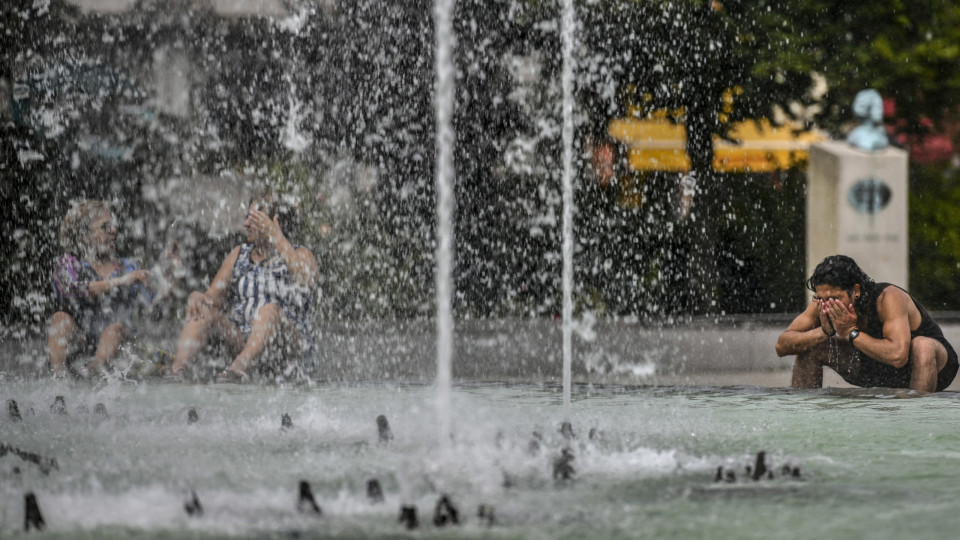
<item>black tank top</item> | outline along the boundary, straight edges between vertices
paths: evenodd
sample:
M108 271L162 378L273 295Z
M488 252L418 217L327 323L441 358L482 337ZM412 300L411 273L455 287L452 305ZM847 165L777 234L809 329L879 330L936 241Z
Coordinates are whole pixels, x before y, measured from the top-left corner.
M889 286L893 286L905 292L905 290L889 283L874 283L865 286L862 298L858 307L858 318L862 320L862 324L858 324L861 330L872 337L879 339L883 339L883 323L880 319L877 308L877 299L882 291ZM920 303L907 293L911 300L917 308L921 315L921 321L916 330L911 330L911 339L920 336L933 338L948 345L948 351L951 349L947 343L942 331L939 326Z
M911 380L912 360L899 369L879 362L860 352L861 362L858 374L845 379L855 385L865 387L909 387ZM916 330L911 330L911 339L922 336L934 339L943 344L948 354L947 363L938 375L937 391L941 391L949 386L960 369L960 359L950 343L946 340L940 327L923 307L911 296L909 296L921 314L921 321ZM880 319L877 308L877 299L882 291L892 285L888 283L871 283L862 287L861 297L857 305L858 325L861 331L875 338L883 338L883 323Z

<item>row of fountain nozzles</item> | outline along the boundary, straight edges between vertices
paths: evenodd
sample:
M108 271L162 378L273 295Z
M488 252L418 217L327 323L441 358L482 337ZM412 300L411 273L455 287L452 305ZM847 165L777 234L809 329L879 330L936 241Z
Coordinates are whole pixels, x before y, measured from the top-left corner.
M381 443L387 443L394 439L387 418L383 415L379 415L376 420L378 431L378 438ZM16 400L10 398L7 402L8 417L14 422L23 422L23 416ZM67 408L64 396L58 394L50 408L51 414L62 415L67 415ZM197 407L191 407L187 412L187 424L196 424L201 419ZM105 419L109 417L106 407L103 403L96 403L93 413ZM289 414L284 413L281 418L281 428L285 430L295 427ZM77 413L86 413L90 411L84 404L77 408ZM29 411L34 414L32 407Z
M459 511L448 495L442 495L435 505L433 521L435 526L455 525L460 523ZM570 448L564 448L553 462L553 475L556 480L571 480L576 471L572 465L574 454ZM34 493L28 493L25 498L25 531L34 528L41 530L44 526L44 522ZM299 482L298 511L322 515L322 511L313 494L309 482L303 480ZM420 525L416 505L402 505L399 520L409 529L415 529ZM379 443L388 443L394 439L386 415L379 415L376 419ZM198 517L203 515L203 507L196 492L192 490L188 499L184 504L184 510L188 515ZM369 479L367 485L367 496L374 504L384 500L382 487L377 479ZM493 506L483 504L478 507L477 517L485 524L492 526L495 522ZM55 414L67 414L64 396L56 396L50 411ZM8 413L13 420L21 422L22 418L16 400L8 400ZM569 422L563 422L559 432L568 440L575 437L572 426ZM200 419L198 409L193 407L187 411L187 424L196 424ZM288 430L294 427L290 414L284 413L281 418L281 429ZM535 431L529 450L538 452L542 436ZM102 403L98 403L93 411L103 417L107 417L106 407ZM590 439L599 438L600 434L593 428L590 432Z
M746 477L755 481L762 480L769 480L774 478L774 474L772 470L768 469L765 458L767 454L763 451L759 451L756 456L755 462L753 466L747 465L745 471ZM733 469L725 468L722 466L718 466L714 481L721 482L733 483L737 481L736 473ZM784 464L781 471L781 475L785 478L800 479L801 475L800 468L796 466L791 467L789 464Z
M7 413L11 421L15 422L19 422L23 421L23 417L17 401L10 398L7 402ZM60 395L55 397L54 403L50 407L50 413L58 415L67 415L67 409L64 396ZM102 418L109 417L106 407L103 403L97 403L94 408L94 413ZM86 413L90 410L84 405L80 405L77 410L78 413ZM31 407L28 412L35 414Z
M435 506L433 522L436 527L460 524L460 512L447 495L441 495ZM27 533L32 529L43 530L46 525L35 494L33 492L25 494L25 508L24 529ZM301 512L322 515L322 510L316 501L309 482L300 480L297 510ZM399 520L410 530L418 528L420 524L416 505L401 505ZM184 504L184 510L190 517L203 517L203 507L195 490L191 491L188 499ZM477 516L483 524L490 526L495 524L494 509L489 505L483 504L478 507ZM383 502L383 492L377 479L370 479L367 488L368 496L373 503Z

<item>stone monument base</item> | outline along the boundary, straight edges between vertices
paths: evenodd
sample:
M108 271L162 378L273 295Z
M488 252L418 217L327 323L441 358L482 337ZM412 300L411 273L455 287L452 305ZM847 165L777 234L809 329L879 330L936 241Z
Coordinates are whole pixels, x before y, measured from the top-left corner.
M806 230L807 276L811 275L816 265L827 256L840 253L852 257L868 275L878 282L888 282L907 288L908 281L908 157L905 151L893 147L871 152L858 149L845 142L831 141L811 146L807 188L806 215L807 223Z

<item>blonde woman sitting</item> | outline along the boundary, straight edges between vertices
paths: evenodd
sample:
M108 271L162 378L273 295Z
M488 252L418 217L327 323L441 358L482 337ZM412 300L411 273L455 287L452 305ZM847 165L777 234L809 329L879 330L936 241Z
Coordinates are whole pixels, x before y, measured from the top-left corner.
M134 261L116 256L117 225L108 204L99 200L83 200L71 207L61 224L59 239L65 254L55 260L51 281L57 310L50 319L48 329L49 366L56 377L70 373L83 377L104 369L119 350L122 343L136 335L135 320L151 310L158 299L149 284L151 273L139 268ZM75 366L71 363L77 356L92 354L94 359L85 365Z

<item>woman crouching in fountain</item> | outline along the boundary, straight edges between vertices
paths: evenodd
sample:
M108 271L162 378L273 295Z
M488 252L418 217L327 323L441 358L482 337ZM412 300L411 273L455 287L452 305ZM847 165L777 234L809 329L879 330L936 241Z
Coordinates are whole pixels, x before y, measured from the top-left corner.
M314 295L318 271L315 257L309 249L291 243L283 231L291 232L296 218L296 207L271 190L251 199L244 226L248 241L236 247L227 256L206 292L192 292L188 298L185 325L178 340L175 360L170 369L172 378L182 378L186 369L193 366L197 357L208 345L218 342L226 345L234 361L217 375L217 382L246 382L253 374L274 378L296 376L305 363L311 363L316 352L314 341Z
M124 341L136 336L135 321L156 306L159 299L149 285L151 274L129 259L116 257L117 227L108 204L99 200L83 200L72 206L61 223L59 239L65 254L54 261L52 283L57 311L49 320L48 335L49 362L54 376L64 376L69 372L81 377L104 370L111 359L115 357ZM70 361L79 355L93 353L93 360L84 366L73 366Z

